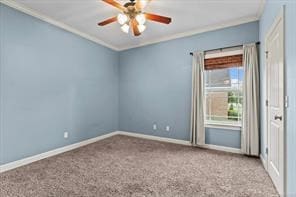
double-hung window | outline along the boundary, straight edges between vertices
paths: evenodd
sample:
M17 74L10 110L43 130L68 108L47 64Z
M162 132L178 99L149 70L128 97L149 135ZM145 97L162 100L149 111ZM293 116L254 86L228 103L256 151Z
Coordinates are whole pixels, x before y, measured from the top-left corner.
M218 125L241 126L242 115L243 95L242 91L243 83L244 71L242 65L242 55L240 51L237 51L231 55L223 56L223 54L217 54L217 56L208 57L208 59L206 55L205 64L205 121L205 125Z

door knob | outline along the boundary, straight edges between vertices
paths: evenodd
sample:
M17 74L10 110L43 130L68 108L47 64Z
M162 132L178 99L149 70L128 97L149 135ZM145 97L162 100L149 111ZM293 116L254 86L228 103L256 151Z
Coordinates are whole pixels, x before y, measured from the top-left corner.
M280 116L276 115L274 118L275 120L279 120L282 121L282 116Z

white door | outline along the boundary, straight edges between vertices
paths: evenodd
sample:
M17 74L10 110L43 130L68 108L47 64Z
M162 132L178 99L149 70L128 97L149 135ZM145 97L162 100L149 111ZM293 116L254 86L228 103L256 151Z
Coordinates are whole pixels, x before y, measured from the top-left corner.
M267 95L268 99L267 116L268 154L268 162L267 166L268 172L275 185L277 189L280 194L284 194L284 120L284 61L284 21L283 12L277 17L268 34L266 38L266 58L267 80Z

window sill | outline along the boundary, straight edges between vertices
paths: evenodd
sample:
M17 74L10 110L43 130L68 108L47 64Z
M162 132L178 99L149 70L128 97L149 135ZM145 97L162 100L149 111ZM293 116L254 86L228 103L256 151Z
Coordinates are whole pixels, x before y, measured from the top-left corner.
M212 128L223 129L232 130L236 130L240 131L241 129L241 125L226 124L220 123L205 123L205 127L208 128Z

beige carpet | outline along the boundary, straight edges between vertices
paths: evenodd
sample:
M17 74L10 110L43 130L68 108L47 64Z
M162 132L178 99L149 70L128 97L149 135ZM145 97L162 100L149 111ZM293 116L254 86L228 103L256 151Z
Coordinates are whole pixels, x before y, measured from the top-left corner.
M10 171L0 174L0 197L8 196L15 197L19 196L36 197L52 196L61 197L100 196L104 197L109 196L189 196L233 196L240 197L244 196L267 197L278 195L270 179L261 164L259 159L221 152L159 142L123 136L115 136L84 147Z

